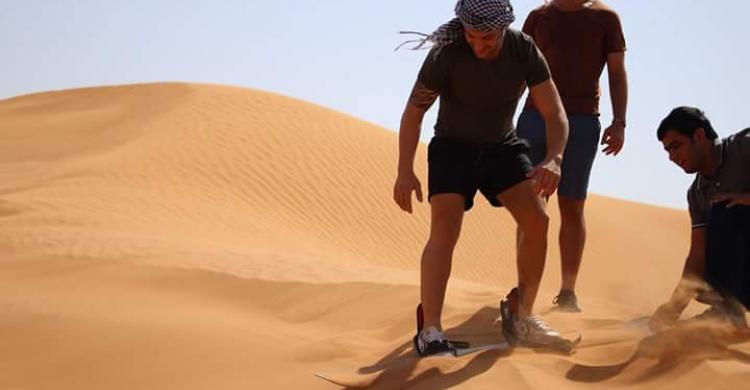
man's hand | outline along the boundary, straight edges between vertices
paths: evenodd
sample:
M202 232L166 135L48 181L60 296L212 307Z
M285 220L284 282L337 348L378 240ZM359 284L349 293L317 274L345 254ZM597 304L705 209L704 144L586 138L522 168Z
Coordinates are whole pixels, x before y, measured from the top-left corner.
M720 193L715 195L711 202L713 204L717 204L727 202L726 207L733 207L739 205L750 206L750 193Z
M534 191L541 197L548 198L556 191L560 180L561 170L560 166L561 162L561 158L554 158L549 160L546 160L534 168L527 176L528 177L534 180Z
M395 201L401 209L409 213L412 213L412 206L411 195L414 190L416 193L417 201L422 202L422 193L420 181L412 171L407 173L399 173L394 186L393 196Z
M607 145L602 151L607 155L617 155L622 150L624 143L624 130L625 128L622 122L618 121L614 121L611 125L605 129L601 142L601 145Z
M660 305L650 319L648 324L650 329L654 331L658 331L675 324L681 315L681 311L671 302Z

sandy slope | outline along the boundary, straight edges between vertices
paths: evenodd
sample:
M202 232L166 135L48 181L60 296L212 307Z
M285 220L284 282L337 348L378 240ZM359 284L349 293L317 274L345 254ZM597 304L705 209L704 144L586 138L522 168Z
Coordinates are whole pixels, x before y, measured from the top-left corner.
M396 134L350 117L301 101L248 89L192 84L151 84L42 93L0 101L0 346L0 389L133 389L338 388L312 375L322 371L340 383L385 388L557 388L638 386L648 388L724 388L750 380L750 345L717 327L688 325L650 337L641 320L671 291L687 250L688 222L684 212L593 196L589 207L589 241L579 286L585 310L581 316L548 313L559 282L559 255L553 244L538 307L553 325L565 331L582 330L585 339L575 356L563 356L526 350L488 352L455 360L412 360L407 343L413 332L413 311L418 295L418 257L428 229L428 207L423 203L412 216L400 212L390 198L396 159ZM450 333L479 342L499 340L498 329L492 326L498 298L515 283L513 226L508 214L480 202L467 217L455 261L445 321ZM420 146L417 169L425 181L424 148ZM553 232L559 221L553 209Z

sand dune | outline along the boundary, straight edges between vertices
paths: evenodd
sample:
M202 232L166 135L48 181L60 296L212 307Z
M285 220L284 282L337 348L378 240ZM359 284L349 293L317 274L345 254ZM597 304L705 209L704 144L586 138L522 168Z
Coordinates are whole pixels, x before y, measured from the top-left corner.
M579 316L548 312L559 284L559 253L552 244L538 307L553 325L565 331L582 330L585 339L575 355L563 356L531 350L490 351L457 359L413 359L408 343L413 331L413 310L418 298L418 258L428 230L428 206L422 203L411 216L399 211L390 198L397 154L395 134L347 115L287 97L241 88L190 84L149 84L40 93L0 101L0 346L0 389L157 389L338 388L312 375L318 372L343 385L382 388L576 388L580 387L729 388L750 380L750 342L717 326L689 323L671 331L650 335L641 320L667 297L677 279L687 249L688 219L685 212L593 196L588 210L589 236L579 287L585 312ZM457 252L445 312L449 333L482 343L500 339L499 329L493 325L498 299L515 283L514 227L508 214L480 202L467 216ZM416 169L426 182L424 146L419 146ZM553 208L553 233L560 221ZM702 310L696 304L687 315Z

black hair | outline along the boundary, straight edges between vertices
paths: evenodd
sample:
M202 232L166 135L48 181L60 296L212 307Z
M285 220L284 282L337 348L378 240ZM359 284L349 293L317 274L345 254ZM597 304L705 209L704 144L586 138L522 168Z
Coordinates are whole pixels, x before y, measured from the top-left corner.
M691 138L694 134L697 128L703 128L708 139L715 140L718 136L704 112L696 107L682 106L674 109L669 114L661 123L657 131L657 137L661 142L668 131L672 130Z

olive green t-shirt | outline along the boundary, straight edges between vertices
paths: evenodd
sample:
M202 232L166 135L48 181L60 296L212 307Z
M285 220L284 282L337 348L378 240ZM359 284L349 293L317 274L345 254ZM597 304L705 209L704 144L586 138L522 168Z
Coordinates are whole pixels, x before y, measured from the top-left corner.
M435 132L436 137L448 137L472 143L489 143L502 141L514 132L513 118L520 98L527 86L532 87L550 79L550 73L545 59L530 37L518 30L506 29L502 48L497 58L490 61L483 60L476 57L471 48L463 37L442 48L436 57L434 49L428 54L419 73L418 80L426 87L439 93L440 103Z

